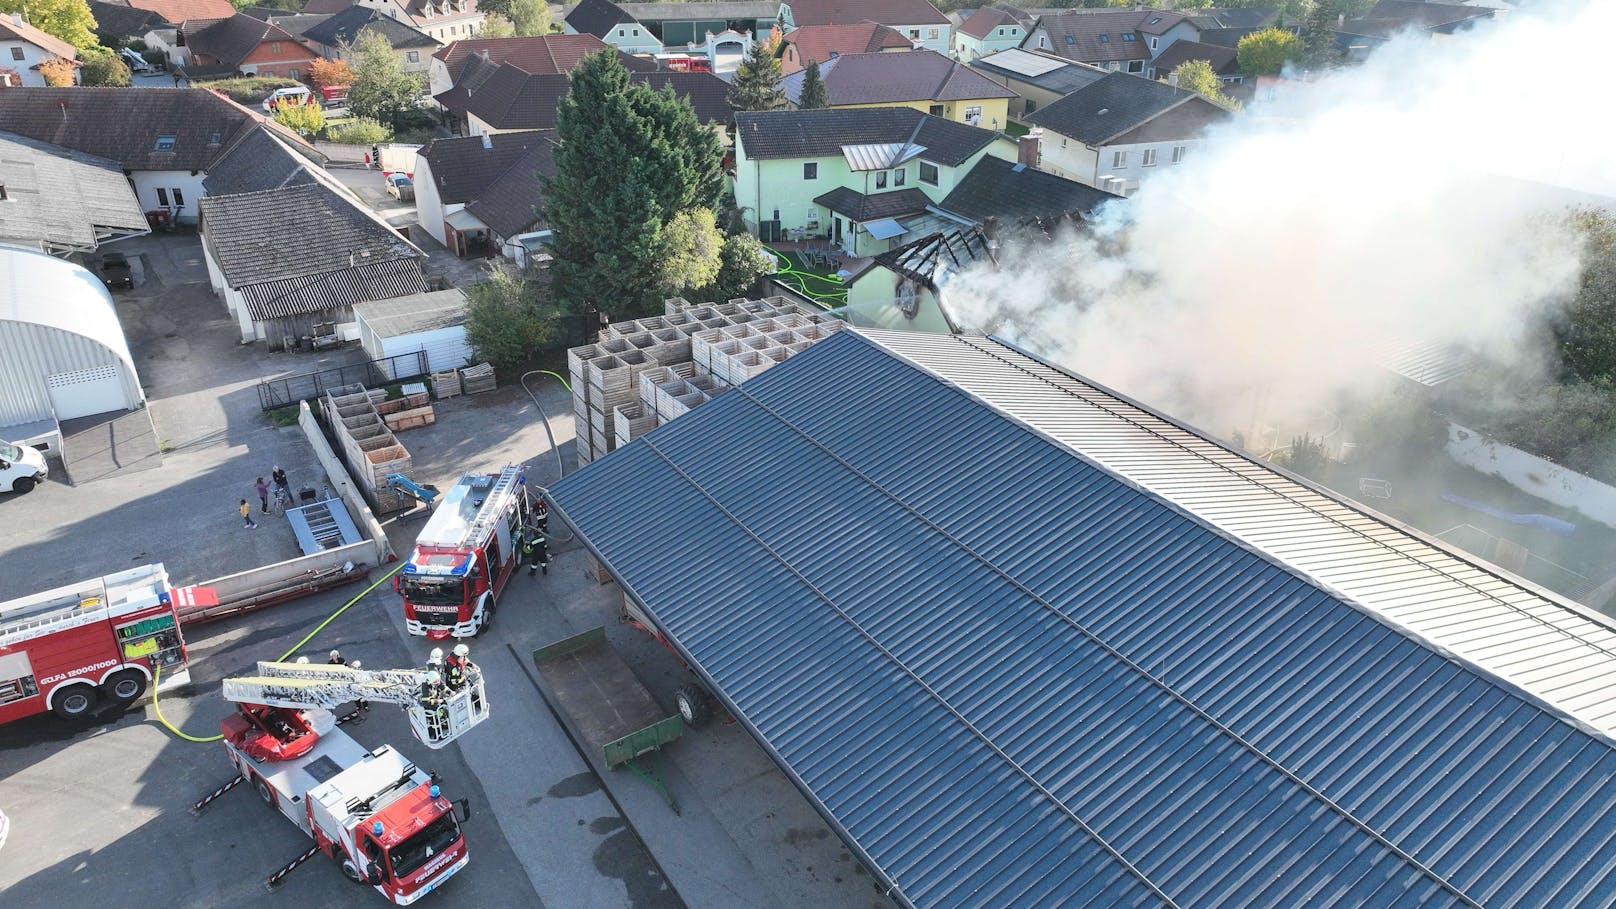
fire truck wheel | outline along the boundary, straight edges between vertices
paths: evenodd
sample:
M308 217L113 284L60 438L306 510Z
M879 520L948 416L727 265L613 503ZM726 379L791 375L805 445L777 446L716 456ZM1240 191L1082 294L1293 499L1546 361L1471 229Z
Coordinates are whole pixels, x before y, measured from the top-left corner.
M93 711L99 699L97 689L87 684L75 684L59 690L55 696L52 709L57 716L66 719L77 719L85 716Z
M264 779L260 777L253 777L254 786L260 798L269 806L274 807L275 805L274 795L270 787Z
M339 863L342 873L350 880L356 883L367 883L359 870L349 858L342 858Z
M144 676L139 670L127 669L115 673L102 684L101 689L103 696L119 705L126 706L136 701L144 693L147 684Z
M700 685L691 683L681 686L675 692L676 705L685 723L692 728L697 728L704 724L710 714L710 702L706 691Z

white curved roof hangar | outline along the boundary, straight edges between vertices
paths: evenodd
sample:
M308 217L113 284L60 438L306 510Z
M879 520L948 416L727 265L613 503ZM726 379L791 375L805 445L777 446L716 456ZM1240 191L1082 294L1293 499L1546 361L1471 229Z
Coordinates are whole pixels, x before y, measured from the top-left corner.
M0 246L0 426L50 419L64 420L111 410L138 407L143 399L137 372L110 295L96 275L76 264L32 250Z

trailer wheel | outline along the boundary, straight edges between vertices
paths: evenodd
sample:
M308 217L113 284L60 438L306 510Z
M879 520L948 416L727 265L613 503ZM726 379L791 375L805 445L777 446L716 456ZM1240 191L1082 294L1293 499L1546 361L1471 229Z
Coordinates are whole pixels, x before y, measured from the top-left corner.
M121 706L126 706L133 703L141 697L147 686L146 679L140 671L133 669L125 669L113 674L101 687L103 696Z
M24 494L32 490L35 485L34 479L30 477L24 477L13 480L12 489L13 493Z
M99 694L97 689L87 684L75 684L57 691L52 710L57 716L64 719L79 719L91 713L99 702Z
M675 693L676 704L680 714L686 724L693 728L700 728L710 716L710 699L704 688L697 684L691 683L679 687Z
M272 789L262 777L254 776L253 779L254 787L258 794L265 804L275 808L275 799Z

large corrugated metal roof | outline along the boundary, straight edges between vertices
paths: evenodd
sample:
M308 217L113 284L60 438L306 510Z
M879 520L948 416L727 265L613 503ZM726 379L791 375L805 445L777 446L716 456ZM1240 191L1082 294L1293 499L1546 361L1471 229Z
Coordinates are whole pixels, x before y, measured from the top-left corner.
M1616 738L1616 631L1606 619L1494 569L1483 567L1427 539L1227 449L1108 390L990 340L893 333L880 335L880 342L1113 470L1432 642L1504 678L1608 736Z
M565 518L901 902L918 906L1615 906L1616 752L1607 741L1345 599L1342 595L1170 498L1245 498L1251 530L1287 511L1243 492L1275 487L1330 500L1234 454L1241 471L1221 466L1216 447L1187 432L1177 443L1209 463L1154 449L1143 439L1183 431L1063 374L991 341L845 331L556 484L549 492ZM1410 571L1406 555L1361 560L1358 572L1393 587ZM1376 520L1333 503L1363 540L1377 538ZM1110 458L1172 491L1160 494L1103 461ZM1099 454L1058 441L1080 428Z

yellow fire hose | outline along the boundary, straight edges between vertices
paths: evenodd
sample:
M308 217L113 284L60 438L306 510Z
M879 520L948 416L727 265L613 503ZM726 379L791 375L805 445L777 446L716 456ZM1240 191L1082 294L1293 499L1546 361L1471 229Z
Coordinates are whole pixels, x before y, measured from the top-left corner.
M277 661L284 661L310 642L318 633L383 582L401 570L407 563L401 562L343 605L285 653L280 656ZM156 715L161 724L177 737L190 742L201 743L209 743L222 740L222 734L205 737L198 737L187 734L176 727L165 718L160 707L158 689L160 682L160 665L154 668L153 693L153 704Z

